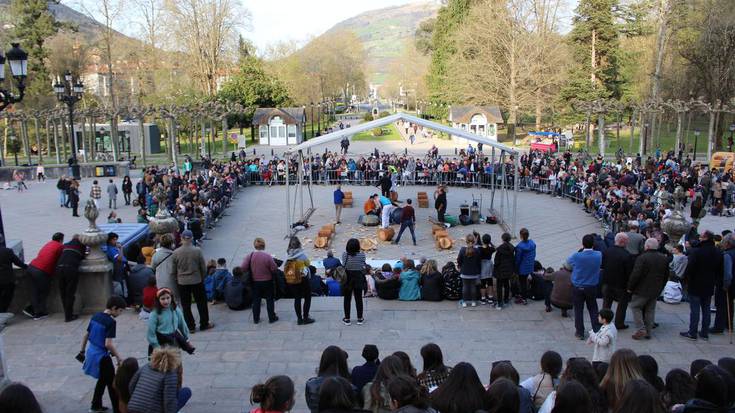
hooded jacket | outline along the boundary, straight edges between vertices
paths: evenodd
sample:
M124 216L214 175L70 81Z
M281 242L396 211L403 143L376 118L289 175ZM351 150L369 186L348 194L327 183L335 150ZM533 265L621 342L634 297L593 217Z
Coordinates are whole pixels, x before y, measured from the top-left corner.
M685 276L689 283L688 288L689 294L701 297L707 297L713 295L716 282L722 278L723 274L723 256L712 240L706 240L701 242L697 248L693 248L688 257L688 263Z
M536 254L536 245L534 241L529 239L529 240L519 242L515 248L515 267L518 274L523 275L531 274L534 269L534 265Z

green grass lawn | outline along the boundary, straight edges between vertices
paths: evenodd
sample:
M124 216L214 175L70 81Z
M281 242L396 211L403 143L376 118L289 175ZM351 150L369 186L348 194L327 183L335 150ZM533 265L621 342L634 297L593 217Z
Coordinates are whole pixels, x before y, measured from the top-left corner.
M382 127L384 134L380 136L373 136L371 131L363 132L357 134L353 136L352 140L357 141L399 141L403 139L393 124L391 124ZM385 132L389 132L386 135Z

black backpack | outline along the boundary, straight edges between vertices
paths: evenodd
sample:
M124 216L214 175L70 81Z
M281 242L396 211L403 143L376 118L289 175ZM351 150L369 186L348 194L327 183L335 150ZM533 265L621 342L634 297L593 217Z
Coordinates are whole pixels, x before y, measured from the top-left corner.
M459 272L456 268L454 262L448 262L442 269L442 275L444 283L443 288L443 294L445 299L450 300L458 300L461 298L462 288L462 283Z
M246 308L249 306L246 299L247 289L245 284L239 277L233 277L225 284L224 293L224 300L228 307L233 310L241 310Z

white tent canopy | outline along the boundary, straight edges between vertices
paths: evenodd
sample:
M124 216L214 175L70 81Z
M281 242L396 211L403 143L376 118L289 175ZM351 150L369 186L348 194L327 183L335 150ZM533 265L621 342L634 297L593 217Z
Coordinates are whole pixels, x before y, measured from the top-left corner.
M397 113L392 115L333 132L307 141L292 147L284 154L287 159L293 156L297 156L299 160L299 167L297 173L297 181L292 205L289 181L289 173L286 174L286 184L287 236L293 235L298 231L294 229L294 222L306 223L315 209L311 193L311 179L304 180L304 151L309 148L340 140L345 137L350 137L358 133L370 130L402 120L428 128L470 140L491 147L493 162L495 158L495 151L500 150L500 161L504 163L506 155L514 155L514 167L517 172L520 165L519 151L514 148L501 144L486 137L470 133L466 131L416 117L406 113ZM507 183L505 173L505 168L501 168L501 207L497 210L498 218L507 226L509 220L511 224L508 229L512 234L516 229L517 194L519 187L518 172L513 175L514 181L511 189ZM505 206L508 188L514 191L512 211L508 211ZM309 197L309 207L305 211L303 202L304 186L306 184ZM492 199L494 200L495 191L497 187L493 172ZM296 211L297 203L300 204L300 213L301 219L296 219ZM497 212L493 207L491 201L491 209L493 213ZM506 217L506 212L510 212L510 217Z
M310 140L290 148L288 152L298 152L312 147L321 145L340 140L346 136L351 136L361 132L367 131L402 120L417 124L430 129L442 132L495 148L510 154L518 154L517 150L513 148L499 143L486 137L470 133L464 130L454 128L435 122L427 120L405 113L400 112L395 114L351 127L336 131Z

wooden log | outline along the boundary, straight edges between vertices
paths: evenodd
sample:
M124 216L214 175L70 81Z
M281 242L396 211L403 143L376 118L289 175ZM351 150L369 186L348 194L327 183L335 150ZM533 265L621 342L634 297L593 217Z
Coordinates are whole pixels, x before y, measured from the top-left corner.
M325 237L317 237L314 243L315 248L327 248L329 244L329 238Z
M432 226L432 235L436 234L436 232L441 231L445 231L446 229L445 227L440 225L435 224L433 225Z
M453 242L451 238L447 237L443 237L436 240L436 244L437 248L445 250L447 249L451 249L453 244Z
M359 240L360 246L362 251L369 251L377 249L377 244L373 239L367 238L362 238Z
M332 234L333 233L329 230L320 230L318 233L318 237L330 238Z
M429 208L429 204L428 199L419 199L418 202L418 207L421 208Z
M443 238L449 237L449 235L447 231L445 230L441 230L434 233L434 238L438 240L438 239Z
M321 230L326 231L330 231L331 233L335 233L335 224L325 224L321 229Z
M391 191L390 193L390 197L391 201L395 201L394 202L398 200L398 193L394 191Z
M378 232L378 238L382 241L391 241L394 235L395 235L395 230L391 227L387 227L389 228L382 228L378 229L377 234Z
M352 192L350 191L345 191L343 192L344 196L344 199L352 199L353 197Z
M428 201L428 197L427 192L418 192L417 197L417 199L421 200L422 199L427 199Z

